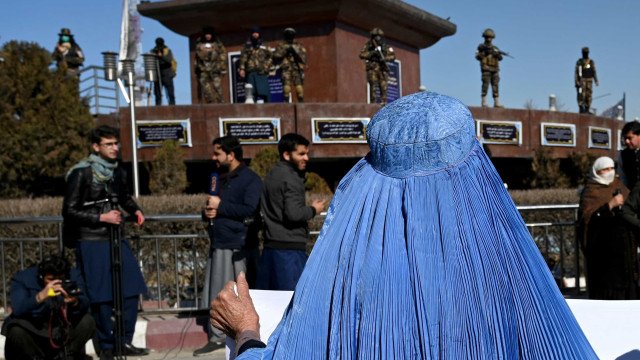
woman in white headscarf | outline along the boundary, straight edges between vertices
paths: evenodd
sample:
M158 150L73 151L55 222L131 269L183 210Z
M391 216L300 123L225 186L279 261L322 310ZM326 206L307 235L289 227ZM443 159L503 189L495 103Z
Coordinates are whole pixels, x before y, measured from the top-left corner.
M589 298L593 299L614 300L635 299L637 291L636 242L632 232L622 216L622 207L630 192L615 175L615 163L610 157L599 157L593 164L589 178L582 193L580 204L580 223L582 246L586 258L587 270L587 282Z

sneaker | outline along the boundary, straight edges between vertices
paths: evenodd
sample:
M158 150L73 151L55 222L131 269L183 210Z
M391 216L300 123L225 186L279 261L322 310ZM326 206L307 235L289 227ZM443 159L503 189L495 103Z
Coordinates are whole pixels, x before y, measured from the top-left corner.
M193 356L198 357L196 356L201 356L209 354L217 350L225 347L225 343L223 342L207 342L204 346L198 349L193 352Z

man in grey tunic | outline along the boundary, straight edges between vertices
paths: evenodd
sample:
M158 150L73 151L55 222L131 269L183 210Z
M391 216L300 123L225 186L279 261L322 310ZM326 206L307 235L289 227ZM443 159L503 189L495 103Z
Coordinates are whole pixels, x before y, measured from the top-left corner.
M212 158L216 163L220 175L212 176L212 184L206 206L203 212L203 218L210 223L208 229L211 242L205 277L205 285L203 291L203 305L208 306L227 281L234 279L242 271L247 271L246 256L246 239L249 226L257 214L262 188L262 182L259 176L251 170L244 164L242 148L238 139L232 136L226 136L213 140L214 149ZM224 347L226 337L223 332L214 328L207 322L209 341L201 348L194 351L194 356L200 356L208 354L217 349Z

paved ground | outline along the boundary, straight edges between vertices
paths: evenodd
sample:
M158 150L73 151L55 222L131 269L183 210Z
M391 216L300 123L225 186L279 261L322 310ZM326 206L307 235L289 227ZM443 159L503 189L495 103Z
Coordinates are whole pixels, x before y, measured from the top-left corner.
M127 357L128 360L183 360L190 359L213 360L226 360L225 349L221 349L214 352L206 356L196 357L192 355L194 349L173 349L175 350L153 351L149 355L140 357ZM94 359L97 360L97 356L94 355Z

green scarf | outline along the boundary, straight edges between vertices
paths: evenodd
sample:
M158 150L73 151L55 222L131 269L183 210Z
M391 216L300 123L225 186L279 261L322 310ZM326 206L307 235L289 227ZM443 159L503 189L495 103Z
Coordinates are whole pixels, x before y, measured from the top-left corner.
M95 154L91 154L90 156L82 160L72 167L67 174L66 179L74 169L85 168L91 165L92 171L92 178L94 183L100 183L105 184L113 178L114 171L117 166L117 162L110 162L106 160Z

